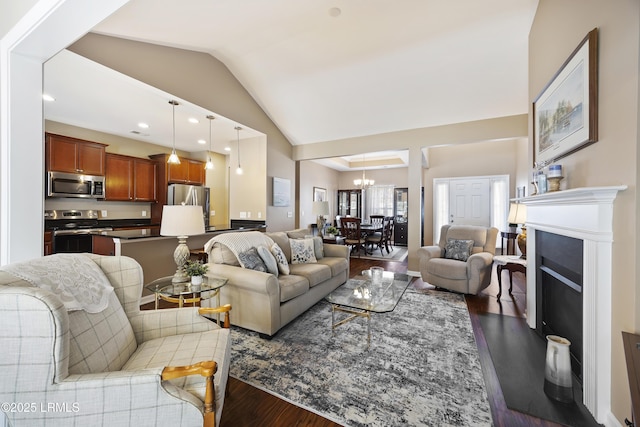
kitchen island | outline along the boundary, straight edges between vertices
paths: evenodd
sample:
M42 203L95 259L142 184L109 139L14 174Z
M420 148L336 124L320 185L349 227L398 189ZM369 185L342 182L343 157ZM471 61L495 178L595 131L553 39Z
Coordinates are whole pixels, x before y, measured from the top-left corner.
M161 236L158 228L141 228L115 231L105 231L93 234L93 253L104 255L127 256L136 260L142 266L144 283L148 283L159 278L173 275L176 270L173 254L178 244L177 237ZM227 232L250 231L264 231L265 227L245 228L233 228L211 227L204 234L189 236L186 243L190 250L202 249L213 236ZM144 288L143 296L148 295L148 291Z

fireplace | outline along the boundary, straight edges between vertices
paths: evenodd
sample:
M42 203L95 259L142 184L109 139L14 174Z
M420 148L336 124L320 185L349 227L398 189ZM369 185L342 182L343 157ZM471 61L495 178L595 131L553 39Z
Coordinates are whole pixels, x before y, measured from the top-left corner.
M616 419L611 412L611 392L612 294L611 290L613 230L613 204L618 192L624 190L627 186L582 188L548 193L519 199L527 208L527 252L530 261L527 267L527 322L531 328L537 329L539 322L550 322L540 319L545 309L554 310L545 306L545 296L538 292L538 280L551 282L548 291L556 293L552 299L578 296L566 288L551 286L560 283L564 286L570 283L578 288L581 301L581 314L574 308L570 314L566 311L553 315L552 324L565 324L565 316L581 317L581 326L572 326L572 331L560 330L559 335L577 335L576 329L583 330L580 339L566 337L571 340L573 349L577 353L575 362L583 388L583 403L599 423ZM555 244L551 244L551 249L545 249L545 240L556 239L556 235L571 238L569 245L577 244L569 252L555 253ZM569 266L561 265L557 262L581 253L582 259L578 267L571 262ZM538 253L538 243L542 243L541 258L541 269L536 268Z
M536 275L536 331L544 337L548 335L557 335L568 339L571 343L570 349L572 370L579 380L582 381L583 327L583 301L582 296L583 276L583 240L538 230L535 237L536 245L535 257Z

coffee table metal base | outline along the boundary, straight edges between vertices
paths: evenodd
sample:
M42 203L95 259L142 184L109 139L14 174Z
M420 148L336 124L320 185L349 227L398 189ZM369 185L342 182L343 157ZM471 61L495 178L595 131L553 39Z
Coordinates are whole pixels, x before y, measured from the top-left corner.
M369 311L345 307L343 307L337 304L332 304L332 334L335 334L335 329L340 326L353 320L359 318L367 318L367 348L370 348L371 338L371 329L370 325L371 321L371 314ZM337 311L349 314L349 316L337 322L336 323L335 316L335 312Z

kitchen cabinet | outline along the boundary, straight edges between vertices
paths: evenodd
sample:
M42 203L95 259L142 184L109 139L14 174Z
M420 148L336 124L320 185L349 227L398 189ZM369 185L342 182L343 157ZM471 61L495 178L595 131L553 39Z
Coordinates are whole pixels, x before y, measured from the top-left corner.
M105 200L112 201L128 201L155 202L157 199L156 163L150 160L108 153L106 157Z
M53 252L52 231L46 231L48 232L44 232L44 256L51 255Z
M105 175L105 151L106 145L98 143L55 134L45 133L45 151L46 167L47 171L55 171L71 173L79 173L89 175L97 175L101 176Z
M180 157L181 163L178 165L166 163L170 154L163 153L149 156L152 161L155 162L157 169L157 203L151 205L151 216L152 222L160 222L162 215L162 208L167 202L167 191L169 183L175 183L197 185L205 185L205 177L204 162Z

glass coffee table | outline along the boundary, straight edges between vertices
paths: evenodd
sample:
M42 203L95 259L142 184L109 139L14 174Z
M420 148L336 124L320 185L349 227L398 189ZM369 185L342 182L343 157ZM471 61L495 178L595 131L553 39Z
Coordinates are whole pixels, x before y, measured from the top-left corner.
M165 301L178 304L181 309L185 303L195 305L204 299L208 299L216 297L217 306L220 306L220 289L227 283L228 279L218 276L212 276L204 275L202 284L198 285L193 285L189 282L177 283L172 283L173 276L169 276L157 279L144 287L155 294L155 309L158 310L159 300L161 299ZM218 324L220 324L220 313L217 317Z
M407 288L411 278L405 274L384 271L380 285L372 283L369 271L365 270L362 274L351 279L328 295L325 299L332 305L332 334L337 327L360 317L367 319L367 342L369 347L371 340L371 313L384 313L393 311ZM336 312L346 313L350 316L336 322Z

